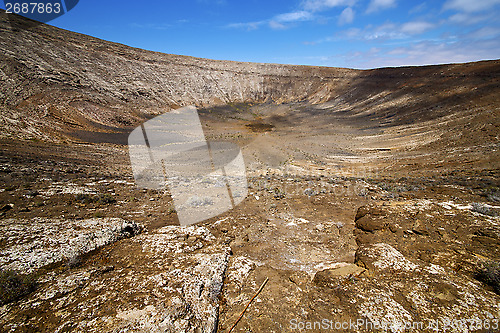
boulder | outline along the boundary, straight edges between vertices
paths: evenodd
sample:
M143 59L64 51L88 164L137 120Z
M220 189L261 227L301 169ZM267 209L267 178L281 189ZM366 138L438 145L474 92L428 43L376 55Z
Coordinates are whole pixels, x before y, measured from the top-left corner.
M382 217L375 217L371 215L366 215L362 217L355 221L355 226L360 229L367 232L372 232L383 229L386 227L386 220Z
M17 270L24 274L29 274L46 265L63 261L69 260L121 239L130 237L139 234L143 228L139 223L118 218L97 218L78 220L39 218L31 219L10 219L0 220L0 227L2 231L0 235L0 240L4 245L0 253L0 268Z
M378 206L372 205L363 205L365 206L360 206L357 211L355 217L355 221L356 221L363 217L367 215L376 216L381 216L386 215L386 213L383 209Z
M211 333L216 331L220 298L224 276L228 264L230 249L215 242L215 238L206 228L193 226L186 227L169 226L158 229L152 233L145 233L121 242L108 253L114 261L114 267L90 266L66 270L50 276L45 276L38 289L26 298L18 308L4 308L0 324L5 332L26 331L30 330L52 332L60 331L95 332L140 332ZM40 313L29 321L25 320L28 313Z
M371 244L373 245L362 246L356 251L355 262L360 266L373 271L412 271L418 268L418 266L406 258L398 251L393 247L384 243Z

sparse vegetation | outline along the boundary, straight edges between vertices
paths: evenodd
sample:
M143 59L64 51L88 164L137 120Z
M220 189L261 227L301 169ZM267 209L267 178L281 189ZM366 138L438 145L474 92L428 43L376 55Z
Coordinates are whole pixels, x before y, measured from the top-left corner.
M99 194L97 202L101 204L111 204L116 202L116 200L110 193Z
M112 195L108 193L104 193L97 195L93 195L85 193L75 194L75 201L84 204L88 204L95 203L103 205L115 203L117 201L116 200L113 195Z
M75 195L75 201L78 202L85 204L88 204L94 202L93 196L92 196L89 194L84 193L80 193Z
M496 191L497 192L492 192L488 194L487 195L488 200L492 201L493 202L500 202L500 192Z
M389 184L385 182L380 182L382 183L377 184L382 190L395 193L400 193L412 191L418 191L422 189L422 187L418 185L404 184L406 185L396 184Z
M476 273L476 278L481 281L493 287L496 293L500 295L500 262L496 261L487 261L482 264L482 266Z
M167 212L167 214L172 214L176 213L176 211L174 207L174 206L171 205L168 209Z
M66 266L70 268L75 268L79 266L80 265L82 261L80 256L78 255L72 255L66 262Z
M44 200L36 200L35 199L34 204L37 207L41 207L45 205L45 204Z
M498 215L497 211L496 211L493 209L484 204L480 203L473 203L472 206L472 211L477 212L484 215L492 216L496 216Z
M32 292L36 289L36 279L31 275L22 275L15 271L11 270L0 270L0 302L2 305L18 300L24 296Z
M40 194L39 191L35 190L28 192L26 195L30 197L35 197L39 195Z
M105 216L103 212L99 211L96 211L93 215L93 217L97 218L101 218Z
M489 200L487 201L496 202L500 202L500 188L493 186L491 186L487 188L482 190L481 195L487 198Z
M281 199L285 198L285 193L283 189L279 187L275 187L273 190L275 200L276 199Z

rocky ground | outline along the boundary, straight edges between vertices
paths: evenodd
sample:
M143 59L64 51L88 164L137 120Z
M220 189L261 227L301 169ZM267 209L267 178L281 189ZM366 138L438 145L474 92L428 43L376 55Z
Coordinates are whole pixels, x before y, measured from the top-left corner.
M499 61L409 68L391 68L362 71L343 69L227 62L155 53L126 47L44 25L29 28L29 21L0 15L0 109L0 332L227 332L236 323L233 331L252 332L388 331L393 332L490 332L499 330L500 193L499 166ZM197 106L207 140L232 142L241 148L248 178L248 197L234 209L193 226L180 227L168 189L154 190L136 187L126 145L128 132L147 119L189 103Z
M206 115L219 109L201 111L207 136L213 139L226 137L241 145L247 164L249 193L245 201L233 210L195 226L179 227L168 191L142 190L136 187L128 164L127 147L108 144L48 145L42 142L3 142L0 197L2 204L1 260L3 269L15 269L36 279L36 287L30 292L3 306L0 320L5 331L108 331L227 332L264 280L270 279L236 326L235 331L270 332L340 330L334 325L353 325L344 331L363 332L378 328L396 332L406 331L404 325L417 325L415 331L432 331L434 325L448 325L449 330L465 332L488 331L484 326L494 327L499 314L499 296L480 274L482 268L500 259L499 197L498 170L494 167L457 170L452 164L441 172L422 166L436 161L434 156L428 157L406 177L396 177L412 163L386 169L387 159L403 159L402 153L353 146L352 142L377 145L372 133L351 125L344 128L343 139L330 139L340 146L347 141L352 145L326 163L313 145L309 144L317 158L304 159L299 155L265 154L261 151L280 146L283 152L293 136L280 133L280 123L257 130L228 118L224 125ZM255 105L250 113L273 109L272 105ZM411 154L422 159L425 143ZM471 152L468 157L476 162L477 152ZM267 146L257 146L258 140L266 140ZM308 144L295 139L296 147ZM272 156L273 160L261 161L262 156Z

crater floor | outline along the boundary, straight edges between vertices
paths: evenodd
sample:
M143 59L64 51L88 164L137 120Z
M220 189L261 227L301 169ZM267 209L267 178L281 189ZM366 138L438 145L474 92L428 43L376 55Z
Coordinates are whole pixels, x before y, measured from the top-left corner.
M456 331L471 332L487 322L493 326L499 316L499 297L494 288L476 277L481 267L500 258L498 155L496 143L461 146L447 137L451 124L460 125L472 115L415 124L386 125L342 113L333 103L310 105L303 103L276 104L234 105L200 110L200 116L207 139L231 141L241 147L247 170L249 195L237 208L193 226L179 228L169 191L141 190L134 185L126 146L107 143L51 144L34 141L2 141L0 162L2 221L11 225L33 223L33 228L3 230L0 240L2 254L13 254L14 240L23 238L26 246L59 253L54 259L33 267L38 283L35 291L1 307L1 324L5 331L125 331L155 330L176 332L215 331L227 332L265 279L270 279L236 326L236 331L277 332L294 331L307 325L357 322L354 332L370 331L370 325L390 325L389 331L403 332L405 323L418 324L417 331L430 331L433 322L454 325L472 317ZM134 224L134 231L96 224L97 231L77 226L116 217ZM69 241L64 253L52 248L58 238L57 227L81 241ZM28 232L38 227L54 229L42 242ZM109 229L112 240L99 243L99 234ZM87 238L100 246L86 246Z

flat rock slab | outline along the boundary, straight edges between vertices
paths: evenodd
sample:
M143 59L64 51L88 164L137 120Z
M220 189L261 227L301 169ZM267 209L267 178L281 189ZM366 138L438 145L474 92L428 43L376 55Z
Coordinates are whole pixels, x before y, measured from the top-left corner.
M142 228L139 224L118 218L97 218L77 220L38 218L30 219L8 219L0 220L0 244L2 244L0 251L0 268L16 270L24 274L29 274L46 265L70 259L89 252L118 240L138 234Z
M190 227L168 226L120 242L114 245L109 255L115 266L96 266L67 270L49 279L34 293L26 299L0 308L0 325L7 331L36 331L55 332L59 331L116 332L215 332L218 315L219 301L223 280L230 254L230 248L215 242L215 238L205 227Z
M355 264L347 263L338 263L337 267L323 270L318 272L314 275L313 281L319 285L327 285L330 283L336 283L340 279L348 277L355 277L361 274L367 270Z
M369 323L383 327L390 332L406 332L409 324L423 326L412 326L415 331L433 331L431 325L438 322L443 329L458 332L473 332L478 330L478 325L485 325L500 317L499 295L484 289L479 282L465 275L461 275L434 264L427 264L409 259L392 246L384 243L378 243L360 247L356 254L357 264L368 268L368 278L346 286L340 285L341 295L355 304L354 308L360 318L365 318L365 323Z

